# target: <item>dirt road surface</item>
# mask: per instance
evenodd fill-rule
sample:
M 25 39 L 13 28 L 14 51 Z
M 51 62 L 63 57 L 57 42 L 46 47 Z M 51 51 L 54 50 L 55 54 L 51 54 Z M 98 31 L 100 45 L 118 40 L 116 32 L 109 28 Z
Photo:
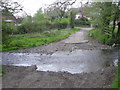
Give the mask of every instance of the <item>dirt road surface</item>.
M 106 63 L 107 65 L 104 67 L 94 72 L 90 72 L 74 73 L 75 74 L 69 73 L 69 69 L 68 71 L 59 71 L 59 69 L 56 73 L 53 69 L 53 71 L 41 71 L 43 70 L 36 71 L 37 67 L 38 66 L 12 66 L 7 63 L 7 65 L 4 65 L 5 74 L 4 74 L 2 79 L 3 81 L 3 88 L 110 88 L 111 86 L 111 84 L 115 76 L 116 68 L 114 64 L 110 64 Z M 57 42 L 51 43 L 47 45 L 27 49 L 4 52 L 8 54 L 5 54 L 6 55 L 15 53 L 34 53 L 46 55 L 52 55 L 58 52 L 73 52 L 76 50 L 109 50 L 113 49 L 112 47 L 107 45 L 103 45 L 94 40 L 91 40 L 88 38 L 87 31 L 91 29 L 92 28 L 80 28 L 81 30 L 79 31 L 67 38 L 59 41 Z M 93 59 L 97 60 L 99 59 L 95 58 Z M 5 58 L 5 64 L 7 60 Z M 11 59 L 7 61 L 12 61 L 12 59 Z M 84 59 L 83 60 L 83 62 L 85 62 Z M 83 57 L 81 57 L 82 60 Z M 52 63 L 54 60 L 51 62 Z M 4 55 L 4 53 L 2 54 Z M 109 54 L 108 52 L 107 54 Z M 95 62 L 97 62 L 96 60 Z M 19 58 L 18 59 L 19 61 Z

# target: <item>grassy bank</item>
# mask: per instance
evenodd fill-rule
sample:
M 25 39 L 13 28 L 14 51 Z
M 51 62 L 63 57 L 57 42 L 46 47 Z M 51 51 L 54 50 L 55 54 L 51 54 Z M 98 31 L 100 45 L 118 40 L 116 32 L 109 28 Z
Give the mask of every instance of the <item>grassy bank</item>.
M 120 88 L 120 63 L 119 61 L 118 66 L 117 73 L 115 78 L 112 84 L 112 88 Z
M 2 74 L 2 65 L 0 65 L 0 77 Z
M 94 30 L 90 30 L 88 33 L 88 35 L 92 37 L 93 39 L 97 39 L 100 43 L 111 45 L 117 42 L 117 40 L 112 38 L 112 37 L 105 34 L 101 34 L 101 31 L 97 29 L 92 29 Z M 116 76 L 112 84 L 112 88 L 118 88 L 119 87 L 120 89 L 120 61 L 118 64 L 117 73 L 116 71 Z M 114 34 L 116 34 L 117 33 L 117 29 L 115 29 Z M 120 57 L 119 58 L 120 60 Z
M 111 36 L 105 34 L 101 34 L 101 31 L 97 29 L 92 29 L 94 30 L 90 30 L 88 33 L 88 35 L 95 39 L 96 39 L 101 43 L 111 45 L 115 43 L 116 43 L 117 40 L 112 38 Z M 118 29 L 116 29 L 114 33 L 116 33 L 116 30 Z
M 9 36 L 5 37 L 7 42 L 4 43 L 6 44 L 0 45 L 1 48 L 2 46 L 2 50 L 0 50 L 1 51 L 6 51 L 15 50 L 23 48 L 27 48 L 39 46 L 47 44 L 52 42 L 57 41 L 61 39 L 65 38 L 74 33 L 77 31 L 79 31 L 79 29 L 64 29 L 60 30 L 55 30 L 45 31 L 41 33 L 35 33 L 21 34 Z

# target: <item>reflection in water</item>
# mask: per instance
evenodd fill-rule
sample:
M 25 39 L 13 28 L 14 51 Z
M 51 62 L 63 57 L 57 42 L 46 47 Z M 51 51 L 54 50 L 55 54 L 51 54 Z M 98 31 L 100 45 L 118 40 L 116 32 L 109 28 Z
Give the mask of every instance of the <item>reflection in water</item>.
M 73 74 L 75 73 L 88 72 L 94 72 L 98 70 L 112 65 L 116 63 L 118 59 L 118 52 L 114 50 L 115 51 L 111 50 L 75 50 L 77 51 L 69 52 L 64 52 L 60 51 L 55 53 L 51 55 L 42 54 L 34 53 L 3 53 L 3 57 L 2 55 L 3 60 L 3 64 L 6 65 L 23 66 L 28 66 L 35 65 L 39 68 L 36 69 L 39 71 L 55 71 L 53 72 L 64 71 L 69 72 Z

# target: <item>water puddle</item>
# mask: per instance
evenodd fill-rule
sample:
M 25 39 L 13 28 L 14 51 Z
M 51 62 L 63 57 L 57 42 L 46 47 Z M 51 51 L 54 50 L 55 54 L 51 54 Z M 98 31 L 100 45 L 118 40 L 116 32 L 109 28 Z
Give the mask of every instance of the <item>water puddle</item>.
M 23 66 L 27 66 L 36 65 L 38 71 L 49 71 L 60 72 L 58 71 L 64 72 L 68 72 L 73 74 L 77 73 L 88 72 L 95 72 L 100 69 L 107 67 L 114 64 L 115 65 L 117 65 L 118 58 L 118 54 L 117 50 L 85 50 L 75 50 L 77 51 L 69 52 L 64 52 L 60 51 L 55 53 L 51 55 L 44 54 L 32 53 L 3 53 L 2 58 L 2 64 L 5 65 Z

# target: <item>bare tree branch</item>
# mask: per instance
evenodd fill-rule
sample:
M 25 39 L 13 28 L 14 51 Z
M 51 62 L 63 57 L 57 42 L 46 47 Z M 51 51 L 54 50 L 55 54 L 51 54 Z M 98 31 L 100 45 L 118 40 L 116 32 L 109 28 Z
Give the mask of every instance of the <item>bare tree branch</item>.
M 64 15 L 67 10 L 68 12 L 69 6 L 72 6 L 76 1 L 77 0 L 72 1 L 74 0 L 64 0 L 66 1 L 61 1 L 55 2 L 52 4 L 48 6 L 48 10 L 50 10 L 50 8 L 55 8 L 53 10 L 57 12 L 60 18 L 62 18 Z

